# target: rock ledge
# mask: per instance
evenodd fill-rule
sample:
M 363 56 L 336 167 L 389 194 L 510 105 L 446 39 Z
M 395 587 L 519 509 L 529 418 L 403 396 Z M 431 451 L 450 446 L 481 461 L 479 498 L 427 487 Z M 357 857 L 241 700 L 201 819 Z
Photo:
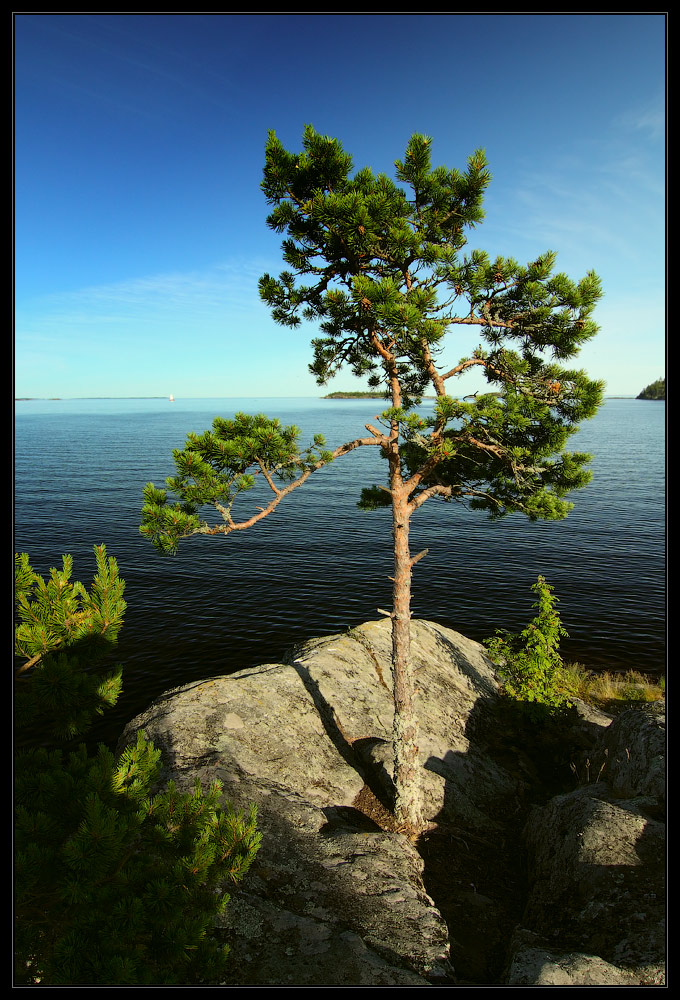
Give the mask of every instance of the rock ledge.
M 625 713 L 614 722 L 600 713 L 582 712 L 573 728 L 574 744 L 602 757 L 601 780 L 534 806 L 535 767 L 516 736 L 499 730 L 501 701 L 493 667 L 480 644 L 431 622 L 412 621 L 412 652 L 416 678 L 426 814 L 439 831 L 451 831 L 451 849 L 460 858 L 479 844 L 498 854 L 506 840 L 528 866 L 522 894 L 514 892 L 511 927 L 505 907 L 468 884 L 453 887 L 447 906 L 449 927 L 424 885 L 436 895 L 422 859 L 428 855 L 384 822 L 391 786 L 390 621 L 380 619 L 343 634 L 307 642 L 282 663 L 267 664 L 168 691 L 126 727 L 119 750 L 142 728 L 163 754 L 163 782 L 171 777 L 182 791 L 218 778 L 235 807 L 257 804 L 263 846 L 245 882 L 233 891 L 219 931 L 237 957 L 233 985 L 418 985 L 470 983 L 517 985 L 642 985 L 663 983 L 664 767 L 663 712 L 658 708 Z M 634 765 L 621 771 L 626 750 Z

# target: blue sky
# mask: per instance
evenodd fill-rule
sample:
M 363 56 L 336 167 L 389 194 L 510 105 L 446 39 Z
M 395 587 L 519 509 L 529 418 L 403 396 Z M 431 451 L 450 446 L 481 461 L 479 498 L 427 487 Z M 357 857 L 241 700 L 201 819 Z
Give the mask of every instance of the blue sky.
M 461 15 L 17 14 L 14 19 L 15 139 L 15 396 L 318 396 L 324 391 L 359 387 L 348 371 L 322 391 L 307 370 L 314 327 L 289 330 L 275 325 L 257 293 L 258 276 L 281 271 L 280 238 L 266 227 L 267 206 L 260 187 L 267 131 L 273 128 L 289 149 L 299 150 L 305 123 L 339 139 L 356 164 L 391 174 L 413 131 L 433 136 L 433 163 L 461 168 L 475 148 L 485 147 L 493 179 L 485 201 L 486 221 L 470 234 L 468 245 L 528 262 L 547 248 L 558 251 L 557 268 L 577 279 L 593 268 L 602 278 L 605 295 L 595 314 L 602 331 L 581 353 L 577 364 L 605 382 L 610 395 L 632 395 L 665 372 L 665 19 L 663 15 Z M 454 362 L 464 354 L 469 342 L 454 334 L 449 351 Z

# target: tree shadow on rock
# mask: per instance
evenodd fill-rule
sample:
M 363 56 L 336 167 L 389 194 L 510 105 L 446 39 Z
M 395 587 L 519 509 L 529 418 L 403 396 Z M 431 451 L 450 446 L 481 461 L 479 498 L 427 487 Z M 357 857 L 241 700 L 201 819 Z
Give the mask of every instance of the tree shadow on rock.
M 344 732 L 334 709 L 321 690 L 319 683 L 314 679 L 309 670 L 298 661 L 291 658 L 291 664 L 299 675 L 316 708 L 327 736 L 345 763 L 356 771 L 363 780 L 371 795 L 364 795 L 363 807 L 367 810 L 370 822 L 370 811 L 375 812 L 375 822 L 382 827 L 382 820 L 386 821 L 394 806 L 394 792 L 391 777 L 379 774 L 376 768 L 366 764 L 366 751 L 379 743 L 389 745 L 391 751 L 392 744 L 378 738 L 368 738 L 350 741 Z M 338 819 L 346 821 L 349 817 L 347 807 L 336 807 Z M 362 810 L 353 809 L 355 821 L 361 826 L 365 825 L 361 815 Z M 336 814 L 330 813 L 329 820 Z

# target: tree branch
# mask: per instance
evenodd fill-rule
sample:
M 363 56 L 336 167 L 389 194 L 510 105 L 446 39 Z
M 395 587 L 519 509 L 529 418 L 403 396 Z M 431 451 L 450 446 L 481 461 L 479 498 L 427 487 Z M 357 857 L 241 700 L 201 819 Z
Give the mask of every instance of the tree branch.
M 212 501 L 212 505 L 219 511 L 225 523 L 220 525 L 211 526 L 206 523 L 195 529 L 177 537 L 179 539 L 188 538 L 197 534 L 210 535 L 226 535 L 234 531 L 245 530 L 272 513 L 282 500 L 300 486 L 316 471 L 326 465 L 331 460 L 341 457 L 362 446 L 384 446 L 390 441 L 386 436 L 372 429 L 372 433 L 377 436 L 356 439 L 338 446 L 331 453 L 331 459 L 321 459 L 317 462 L 306 467 L 297 479 L 280 489 L 274 483 L 268 471 L 259 458 L 257 462 L 275 496 L 266 506 L 257 508 L 257 513 L 243 521 L 235 521 L 230 510 L 216 501 Z
M 298 479 L 291 483 L 281 490 L 277 490 L 275 496 L 266 507 L 260 508 L 258 513 L 243 522 L 234 522 L 230 512 L 227 512 L 227 524 L 211 527 L 207 525 L 188 534 L 180 537 L 190 537 L 194 534 L 205 534 L 209 535 L 228 534 L 235 530 L 243 530 L 251 526 L 272 512 L 278 505 L 282 499 L 305 482 L 316 468 L 326 463 L 321 462 L 316 466 L 307 468 Z
M 411 560 L 411 567 L 412 567 L 423 558 L 428 555 L 430 549 L 426 548 L 420 552 L 415 556 Z
M 264 464 L 261 459 L 257 458 L 257 463 L 268 484 L 277 497 L 281 491 L 274 483 L 268 470 Z
M 385 446 L 389 443 L 389 439 L 385 435 L 366 424 L 366 426 L 373 436 L 369 438 L 359 438 L 343 444 L 339 446 L 331 453 L 333 458 L 341 457 L 359 447 L 364 446 Z M 321 461 L 314 466 L 314 471 L 328 463 Z

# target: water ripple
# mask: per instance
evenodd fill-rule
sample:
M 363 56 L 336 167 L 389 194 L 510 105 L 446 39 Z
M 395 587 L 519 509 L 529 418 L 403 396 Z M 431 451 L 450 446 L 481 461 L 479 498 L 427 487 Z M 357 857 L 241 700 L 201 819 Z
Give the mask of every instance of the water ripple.
M 74 555 L 74 577 L 87 583 L 94 573 L 93 545 L 104 541 L 127 583 L 128 610 L 118 652 L 125 667 L 125 694 L 101 730 L 100 738 L 114 738 L 126 720 L 164 690 L 200 678 L 280 659 L 288 647 L 310 636 L 328 634 L 373 618 L 391 602 L 391 512 L 360 512 L 356 506 L 362 486 L 384 480 L 378 448 L 361 449 L 323 469 L 254 529 L 224 538 L 197 537 L 186 542 L 175 559 L 162 559 L 138 533 L 142 488 L 151 479 L 159 486 L 172 471 L 171 449 L 182 445 L 188 431 L 208 428 L 215 414 L 229 415 L 239 409 L 276 414 L 280 402 L 284 423 L 296 423 L 310 440 L 314 432 L 325 432 L 330 447 L 361 434 L 365 421 L 375 419 L 376 403 L 350 400 L 202 401 L 172 406 L 160 401 L 111 401 L 43 412 L 17 409 L 15 437 L 15 549 L 28 552 L 37 572 L 47 573 L 67 551 Z M 480 641 L 499 628 L 521 630 L 532 615 L 530 587 L 540 572 L 555 586 L 562 620 L 569 633 L 562 654 L 595 669 L 630 667 L 659 673 L 665 666 L 665 485 L 664 406 L 612 399 L 572 440 L 572 448 L 593 453 L 594 482 L 574 496 L 575 509 L 564 522 L 532 524 L 517 514 L 495 523 L 454 504 L 428 503 L 412 520 L 412 550 L 429 549 L 429 556 L 414 568 L 413 615 L 437 620 Z

